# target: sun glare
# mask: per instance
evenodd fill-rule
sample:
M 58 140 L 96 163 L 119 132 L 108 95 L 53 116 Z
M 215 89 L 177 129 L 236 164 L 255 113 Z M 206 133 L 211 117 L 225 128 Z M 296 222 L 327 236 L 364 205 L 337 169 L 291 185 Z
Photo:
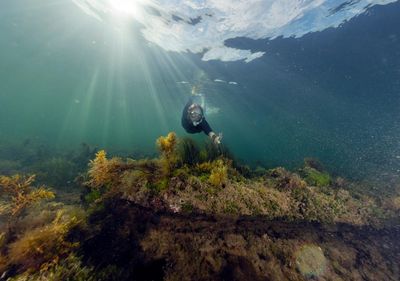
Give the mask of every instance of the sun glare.
M 109 0 L 110 4 L 110 5 L 114 11 L 120 14 L 130 15 L 133 16 L 137 15 L 140 8 L 138 4 L 138 0 Z

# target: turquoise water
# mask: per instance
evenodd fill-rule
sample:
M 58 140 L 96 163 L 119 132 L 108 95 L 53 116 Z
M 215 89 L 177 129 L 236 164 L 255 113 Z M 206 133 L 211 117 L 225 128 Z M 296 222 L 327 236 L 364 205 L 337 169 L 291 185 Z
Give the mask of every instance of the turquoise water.
M 124 15 L 105 13 L 93 3 L 89 15 L 87 9 L 91 2 L 63 0 L 57 1 L 16 0 L 3 2 L 0 12 L 0 141 L 4 143 L 20 143 L 28 139 L 40 141 L 65 150 L 78 148 L 81 142 L 122 153 L 135 153 L 139 155 L 152 155 L 156 152 L 155 139 L 173 130 L 180 136 L 187 136 L 180 124 L 181 111 L 194 86 L 205 96 L 208 110 L 206 117 L 214 131 L 224 133 L 223 141 L 238 159 L 253 166 L 260 165 L 268 167 L 280 165 L 292 168 L 300 165 L 305 157 L 318 157 L 331 171 L 348 176 L 367 175 L 400 174 L 400 17 L 400 3 L 396 2 L 358 11 L 356 18 L 340 14 L 331 9 L 329 20 L 340 15 L 342 20 L 316 27 L 313 21 L 318 10 L 304 10 L 304 19 L 298 17 L 285 27 L 280 16 L 269 21 L 277 26 L 268 33 L 250 26 L 245 28 L 227 29 L 201 36 L 191 30 L 179 34 L 180 24 L 165 32 L 165 26 L 153 26 L 137 15 L 137 19 Z M 175 1 L 158 1 L 160 11 L 170 12 Z M 207 52 L 206 47 L 219 39 L 232 49 L 210 47 L 213 52 Z M 205 15 L 199 22 L 212 31 L 214 21 L 207 22 Z M 177 11 L 177 23 L 183 23 L 186 9 Z M 239 55 L 230 49 L 251 50 L 251 54 Z M 207 11 L 216 15 L 223 12 L 207 7 Z M 195 140 L 202 141 L 206 139 L 206 135 L 195 135 Z M 189 26 L 196 26 L 194 16 L 187 16 L 193 21 Z M 353 3 L 356 8 L 362 1 Z

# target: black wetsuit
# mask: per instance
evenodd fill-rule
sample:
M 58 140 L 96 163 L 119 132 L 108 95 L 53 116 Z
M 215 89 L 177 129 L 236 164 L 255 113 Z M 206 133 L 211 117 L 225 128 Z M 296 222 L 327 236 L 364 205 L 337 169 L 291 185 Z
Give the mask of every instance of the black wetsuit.
M 186 132 L 191 134 L 196 133 L 202 132 L 203 131 L 207 136 L 211 131 L 212 133 L 212 130 L 210 126 L 206 120 L 205 121 L 204 114 L 202 121 L 197 125 L 195 127 L 190 119 L 188 112 L 188 108 L 193 104 L 193 100 L 191 97 L 190 99 L 185 106 L 183 110 L 182 116 L 181 123 Z

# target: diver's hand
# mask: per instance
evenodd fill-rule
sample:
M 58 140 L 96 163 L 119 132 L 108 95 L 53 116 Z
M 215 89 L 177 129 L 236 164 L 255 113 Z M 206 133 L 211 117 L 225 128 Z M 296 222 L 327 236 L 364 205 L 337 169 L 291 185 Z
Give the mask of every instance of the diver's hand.
M 222 133 L 219 133 L 218 135 L 213 132 L 210 132 L 209 136 L 215 145 L 220 145 L 221 143 L 222 137 Z

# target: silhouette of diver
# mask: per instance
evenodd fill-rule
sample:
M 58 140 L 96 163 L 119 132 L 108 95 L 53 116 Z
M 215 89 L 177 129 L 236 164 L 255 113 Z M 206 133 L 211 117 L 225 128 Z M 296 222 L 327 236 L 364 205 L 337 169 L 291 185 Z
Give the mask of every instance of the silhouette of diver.
M 203 132 L 210 138 L 215 145 L 219 145 L 221 143 L 222 135 L 221 133 L 217 135 L 217 134 L 213 132 L 209 124 L 205 119 L 204 114 L 204 100 L 202 95 L 198 94 L 193 94 L 188 101 L 185 106 L 182 113 L 181 123 L 186 132 L 191 134 Z M 196 102 L 194 96 L 198 96 L 202 98 L 202 102 L 203 106 Z

